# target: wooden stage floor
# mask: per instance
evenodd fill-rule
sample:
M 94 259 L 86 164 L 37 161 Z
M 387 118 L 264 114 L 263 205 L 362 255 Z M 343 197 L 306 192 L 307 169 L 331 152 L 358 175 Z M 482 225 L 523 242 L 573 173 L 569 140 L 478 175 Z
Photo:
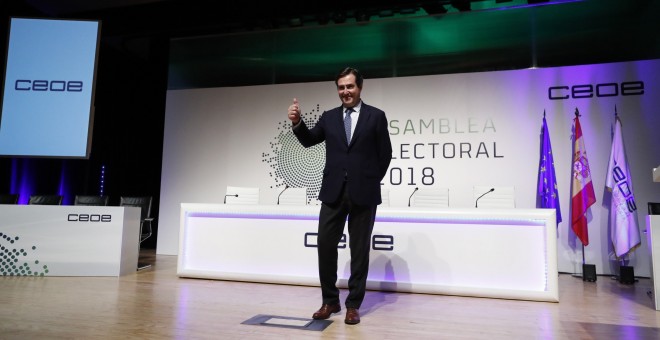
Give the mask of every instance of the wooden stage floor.
M 660 312 L 655 311 L 649 292 L 651 288 L 651 279 L 641 279 L 633 285 L 623 285 L 607 276 L 599 276 L 596 283 L 583 282 L 580 278 L 565 274 L 559 276 L 560 303 L 535 302 L 451 296 L 368 291 L 361 310 L 362 322 L 354 326 L 344 325 L 342 312 L 331 317 L 332 324 L 322 331 L 316 331 L 240 324 L 258 314 L 308 318 L 320 305 L 320 288 L 311 287 L 177 278 L 176 273 L 176 256 L 155 255 L 154 249 L 142 251 L 141 260 L 153 263 L 151 268 L 121 277 L 0 277 L 0 339 L 354 339 L 660 339 Z

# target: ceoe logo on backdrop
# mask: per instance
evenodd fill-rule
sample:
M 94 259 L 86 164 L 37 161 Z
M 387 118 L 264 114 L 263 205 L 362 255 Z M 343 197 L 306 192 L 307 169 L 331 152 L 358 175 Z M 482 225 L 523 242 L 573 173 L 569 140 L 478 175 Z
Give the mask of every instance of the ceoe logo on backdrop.
M 585 84 L 573 85 L 569 87 L 568 85 L 554 86 L 548 88 L 548 98 L 551 100 L 563 100 L 571 98 L 575 99 L 601 97 L 607 97 L 637 95 L 644 95 L 644 81 L 632 81 L 630 82 L 613 83 Z

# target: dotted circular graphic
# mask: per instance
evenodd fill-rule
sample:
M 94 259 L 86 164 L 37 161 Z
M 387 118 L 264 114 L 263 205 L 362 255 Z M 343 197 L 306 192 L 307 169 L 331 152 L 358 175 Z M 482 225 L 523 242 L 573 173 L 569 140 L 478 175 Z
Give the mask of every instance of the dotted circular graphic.
M 48 265 L 42 265 L 43 272 L 38 271 L 33 268 L 31 268 L 27 261 L 21 260 L 22 264 L 19 263 L 19 258 L 29 256 L 28 252 L 23 248 L 19 247 L 10 249 L 10 246 L 5 244 L 0 244 L 0 273 L 4 276 L 43 276 L 49 272 Z M 7 243 L 12 244 L 20 239 L 18 236 L 12 238 L 5 233 L 0 233 L 0 243 L 9 242 Z M 35 268 L 39 264 L 39 260 L 34 260 Z M 36 246 L 32 245 L 30 249 L 37 250 Z
M 290 120 L 286 119 L 278 124 L 277 131 L 277 135 L 270 144 L 271 153 L 262 153 L 262 162 L 266 162 L 271 169 L 269 173 L 270 177 L 274 179 L 275 183 L 271 188 L 284 187 L 285 185 L 296 188 L 307 188 L 307 199 L 308 203 L 312 203 L 317 199 L 321 186 L 322 176 L 322 172 L 325 165 L 325 143 L 321 143 L 308 148 L 303 147 L 292 132 Z M 317 103 L 316 109 L 308 113 L 301 115 L 307 125 L 311 127 L 317 123 L 320 117 L 320 108 Z

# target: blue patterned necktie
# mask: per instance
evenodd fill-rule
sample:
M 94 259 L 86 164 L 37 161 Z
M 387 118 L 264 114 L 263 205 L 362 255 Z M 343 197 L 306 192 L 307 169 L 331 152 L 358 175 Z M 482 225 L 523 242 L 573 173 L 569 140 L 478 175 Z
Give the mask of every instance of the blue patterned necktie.
M 351 127 L 352 123 L 351 114 L 355 110 L 352 108 L 347 108 L 345 111 L 346 115 L 344 121 L 344 125 L 347 141 L 350 145 L 351 137 Z

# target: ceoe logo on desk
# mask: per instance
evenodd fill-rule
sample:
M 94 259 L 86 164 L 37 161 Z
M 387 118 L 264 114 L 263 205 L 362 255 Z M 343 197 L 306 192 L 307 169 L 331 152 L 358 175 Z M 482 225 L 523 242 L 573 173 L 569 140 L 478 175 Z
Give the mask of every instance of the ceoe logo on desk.
M 112 216 L 108 214 L 77 214 L 71 213 L 73 214 L 68 214 L 67 221 L 74 222 L 111 222 L 112 218 Z
M 371 247 L 373 250 L 392 251 L 394 250 L 394 235 L 385 235 L 373 234 L 372 237 Z M 304 246 L 310 248 L 317 248 L 318 246 L 317 239 L 319 234 L 315 232 L 308 232 L 304 234 Z M 342 236 L 338 244 L 337 249 L 345 249 L 347 246 L 347 238 L 346 234 L 342 234 Z

